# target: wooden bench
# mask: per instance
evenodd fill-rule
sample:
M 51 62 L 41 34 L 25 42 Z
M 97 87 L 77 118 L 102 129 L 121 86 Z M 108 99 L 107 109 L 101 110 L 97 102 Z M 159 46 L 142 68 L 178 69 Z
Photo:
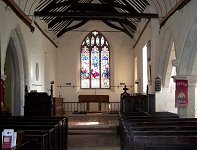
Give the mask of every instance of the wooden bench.
M 145 149 L 143 150 L 191 150 L 191 146 L 187 144 L 145 144 L 144 147 Z
M 7 128 L 11 128 L 17 130 L 23 130 L 24 132 L 24 137 L 28 140 L 32 140 L 33 138 L 32 147 L 35 147 L 35 149 L 48 150 L 66 150 L 67 148 L 67 118 L 63 117 L 1 117 L 0 120 L 0 128 L 2 129 Z
M 158 150 L 156 149 L 163 150 L 193 150 L 197 148 L 197 145 L 195 141 L 197 141 L 197 119 L 195 118 L 178 118 L 178 115 L 169 113 L 157 113 L 141 115 L 141 114 L 138 116 L 131 112 L 129 116 L 128 114 L 125 116 L 120 115 L 121 131 L 121 136 L 120 134 L 121 142 L 121 149 L 124 150 Z
M 173 131 L 137 131 L 129 133 L 129 145 L 125 146 L 128 147 L 125 149 L 134 150 L 144 150 L 146 145 L 150 144 L 150 145 L 154 144 L 155 145 L 164 145 L 168 146 L 173 145 L 180 146 L 183 150 L 183 146 L 182 148 L 181 145 L 184 145 L 184 149 L 186 144 L 187 145 L 189 146 L 187 147 L 192 149 L 190 150 L 195 150 L 197 146 L 197 143 L 195 142 L 197 139 L 197 130 L 186 130 L 188 131 L 181 130 L 179 131 L 175 130 Z
M 121 128 L 127 124 L 134 122 L 138 122 L 137 121 L 141 122 L 145 121 L 146 122 L 152 120 L 158 120 L 159 122 L 160 118 L 162 120 L 166 119 L 170 119 L 174 120 L 175 119 L 179 119 L 179 116 L 175 114 L 171 113 L 165 112 L 154 113 L 154 115 L 152 115 L 146 112 L 132 112 L 130 113 L 125 114 L 127 115 L 120 114 L 119 125 L 120 123 L 120 128 Z
M 193 144 L 194 140 L 197 140 L 197 119 L 193 118 L 185 118 L 180 119 L 176 118 L 160 118 L 156 119 L 149 118 L 142 120 L 138 119 L 134 119 L 132 122 L 128 123 L 126 127 L 124 125 L 125 133 L 123 137 L 124 142 L 122 144 L 124 145 L 124 149 L 133 150 L 141 150 L 154 148 L 166 149 L 164 148 L 173 149 L 182 149 L 186 148 L 191 149 L 195 149 L 197 146 L 197 144 Z
M 48 125 L 50 126 L 43 125 L 45 126 L 39 125 L 15 125 L 1 124 L 0 127 L 2 129 L 7 128 L 14 129 L 15 131 L 19 130 L 23 130 L 25 134 L 24 133 L 24 137 L 27 136 L 29 136 L 29 134 L 26 134 L 26 132 L 30 132 L 31 130 L 31 134 L 30 135 L 34 135 L 34 137 L 35 138 L 31 139 L 28 138 L 24 140 L 32 141 L 30 142 L 35 143 L 31 145 L 36 149 L 44 150 L 48 148 L 50 150 L 56 149 L 55 148 L 57 144 L 58 143 L 52 140 L 55 139 L 54 134 L 55 136 L 55 131 L 52 126 Z M 42 147 L 41 145 L 47 145 L 46 147 Z M 45 139 L 43 136 L 46 136 L 44 135 L 47 134 Z M 43 139 L 41 142 L 40 139 Z M 49 144 L 46 144 L 47 143 Z
M 8 148 L 4 149 L 4 148 L 1 150 L 33 150 L 31 146 L 31 142 L 29 141 L 27 142 L 25 142 L 20 144 L 16 146 L 11 149 L 6 149 Z
M 101 103 L 109 103 L 109 95 L 79 95 L 78 97 L 78 101 L 81 103 L 86 103 L 87 105 L 87 111 L 90 111 L 90 103 L 98 103 L 98 111 L 101 111 Z

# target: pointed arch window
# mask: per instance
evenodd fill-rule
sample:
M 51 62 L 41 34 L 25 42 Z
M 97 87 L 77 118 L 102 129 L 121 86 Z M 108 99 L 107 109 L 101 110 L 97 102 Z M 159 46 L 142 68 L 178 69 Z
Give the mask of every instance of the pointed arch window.
M 110 88 L 110 54 L 108 41 L 106 39 L 101 33 L 95 30 L 95 31 L 90 32 L 84 39 L 81 45 L 81 76 L 80 74 L 81 80 L 81 88 Z

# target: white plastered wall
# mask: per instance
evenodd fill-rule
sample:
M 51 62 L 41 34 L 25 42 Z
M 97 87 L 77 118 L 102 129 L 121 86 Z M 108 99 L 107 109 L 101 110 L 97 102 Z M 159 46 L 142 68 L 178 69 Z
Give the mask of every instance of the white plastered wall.
M 166 64 L 169 64 L 169 57 L 165 57 L 169 55 L 169 47 L 171 42 L 169 41 L 174 41 L 175 48 L 176 60 L 173 61 L 173 64 L 176 68 L 177 72 L 177 76 L 185 76 L 185 78 L 192 75 L 192 79 L 195 75 L 196 77 L 195 68 L 195 58 L 189 57 L 187 56 L 195 56 L 192 52 L 195 46 L 195 45 L 191 44 L 188 47 L 187 44 L 192 42 L 187 38 L 191 36 L 190 34 L 195 34 L 191 30 L 192 26 L 196 19 L 197 15 L 197 11 L 196 9 L 197 5 L 197 1 L 193 0 L 188 3 L 185 7 L 178 11 L 172 16 L 170 18 L 166 23 L 160 30 L 158 34 L 157 38 L 152 38 L 156 44 L 153 46 L 152 44 L 152 49 L 154 52 L 154 63 L 153 65 L 155 69 L 153 73 L 153 77 L 160 76 L 162 81 L 162 88 L 161 92 L 156 93 L 156 111 L 169 111 L 176 112 L 176 109 L 172 107 L 168 107 L 168 105 L 174 106 L 175 99 L 174 95 L 175 91 L 169 91 L 170 89 L 165 86 L 167 73 L 170 70 L 166 70 L 170 67 L 166 67 Z M 191 105 L 195 104 L 195 84 L 192 84 L 193 80 L 195 83 L 195 80 L 193 79 L 189 82 L 191 82 L 192 89 L 189 86 L 189 95 L 193 95 L 194 99 L 189 100 Z M 185 111 L 179 112 L 182 117 L 194 117 L 194 115 L 190 115 L 195 113 L 193 107 L 191 107 L 192 110 L 188 110 L 189 108 Z M 172 102 L 173 104 L 168 104 Z
M 16 44 L 15 46 L 18 50 L 17 54 L 19 59 L 24 58 L 22 59 L 26 60 L 20 63 L 26 63 L 27 69 L 26 79 L 26 83 L 28 87 L 28 90 L 36 90 L 40 92 L 45 92 L 43 91 L 49 92 L 50 87 L 50 83 L 51 81 L 55 81 L 56 72 L 55 68 L 56 64 L 55 62 L 56 56 L 56 49 L 52 43 L 35 27 L 35 31 L 31 32 L 30 30 L 12 10 L 3 3 L 5 2 L 0 1 L 0 10 L 1 16 L 0 20 L 1 26 L 1 33 L 0 31 L 1 37 L 1 75 L 4 75 L 4 69 L 6 53 L 8 47 L 9 41 L 12 38 L 14 41 L 14 43 L 18 43 L 19 45 Z M 23 109 L 25 84 L 20 86 L 22 92 L 21 97 L 21 109 Z M 36 80 L 36 63 L 38 63 L 39 67 L 39 78 L 40 79 Z M 22 68 L 21 76 L 22 75 L 26 74 L 25 73 Z M 23 53 L 24 53 L 26 55 L 22 56 Z M 16 34 L 19 36 L 14 36 Z

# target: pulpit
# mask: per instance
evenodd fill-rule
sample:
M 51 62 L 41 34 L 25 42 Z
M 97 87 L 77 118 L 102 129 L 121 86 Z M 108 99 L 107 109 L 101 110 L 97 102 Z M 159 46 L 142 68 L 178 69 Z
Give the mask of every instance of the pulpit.
M 51 96 L 44 92 L 29 92 L 31 93 L 27 93 L 25 94 L 25 98 L 24 115 L 27 116 L 53 116 L 53 102 L 51 98 Z

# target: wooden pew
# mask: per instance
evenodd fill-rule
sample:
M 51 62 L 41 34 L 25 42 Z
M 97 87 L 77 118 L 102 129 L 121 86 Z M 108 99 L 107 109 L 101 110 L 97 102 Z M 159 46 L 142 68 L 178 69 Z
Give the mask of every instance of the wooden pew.
M 25 125 L 27 124 L 21 125 L 16 125 L 12 124 L 14 125 L 3 124 L 3 126 L 1 123 L 0 128 L 3 129 L 7 128 L 12 129 L 16 130 L 14 131 L 20 130 L 24 130 L 25 135 L 29 136 L 31 135 L 35 135 L 33 136 L 38 138 L 28 139 L 25 140 L 33 140 L 34 145 L 32 146 L 34 146 L 38 149 L 39 146 L 42 145 L 46 145 L 46 143 L 48 143 L 47 147 L 50 150 L 55 150 L 57 145 L 57 141 L 55 141 L 56 137 L 55 138 L 56 133 L 54 132 L 56 132 L 54 128 L 52 127 L 54 126 L 48 125 Z M 46 133 L 47 135 L 46 139 L 47 141 L 43 140 L 45 141 L 40 141 L 40 143 L 38 139 L 43 139 L 43 137 Z M 29 132 L 30 132 L 31 130 L 31 134 L 25 134 Z M 39 149 L 43 150 L 43 149 L 41 146 Z M 46 147 L 45 146 L 44 150 L 46 149 Z
M 145 150 L 191 150 L 191 146 L 188 144 L 145 144 Z
M 65 120 L 66 119 L 59 118 L 53 118 L 49 117 L 51 118 L 41 117 L 40 118 L 34 117 L 15 117 L 17 118 L 12 117 L 10 120 L 10 118 L 4 119 L 4 123 L 8 122 L 8 125 L 10 121 L 13 122 L 14 120 L 15 125 L 25 124 L 28 125 L 51 125 L 58 124 L 58 126 L 56 128 L 56 134 L 58 138 L 56 138 L 60 144 L 57 145 L 63 145 L 68 142 L 65 140 L 67 133 L 67 124 Z M 58 140 L 61 139 L 63 140 Z M 61 119 L 61 121 L 59 120 Z
M 36 149 L 40 149 L 44 150 L 45 149 L 52 149 L 52 146 L 51 148 L 49 147 L 50 143 L 49 144 L 50 140 L 50 139 L 47 133 L 48 132 L 43 131 L 39 131 L 38 129 L 38 131 L 34 130 L 35 131 L 27 130 L 24 132 L 24 138 L 29 141 L 32 141 L 32 143 L 36 143 L 35 145 L 31 144 L 36 147 L 34 148 Z
M 16 146 L 11 149 L 12 150 L 33 150 L 31 146 L 32 145 L 30 141 L 24 143 L 20 143 L 22 144 Z M 9 150 L 7 149 L 2 149 L 5 150 Z
M 119 128 L 120 138 L 121 150 L 124 150 L 125 146 L 125 140 L 126 142 L 125 137 L 126 136 L 125 129 L 125 120 L 127 120 L 126 117 L 130 116 L 132 118 L 144 117 L 146 118 L 151 116 L 146 112 L 133 112 L 125 113 L 122 111 L 120 112 L 119 123 Z
M 120 113 L 120 117 L 119 121 L 120 129 L 119 127 L 120 133 L 120 137 L 122 138 L 124 133 L 125 127 L 131 122 L 138 121 L 143 122 L 141 121 L 153 120 L 153 119 L 155 120 L 162 119 L 162 120 L 166 118 L 168 119 L 172 118 L 171 119 L 179 118 L 180 117 L 176 114 L 168 112 L 155 112 L 152 114 L 150 114 L 146 112 L 131 112 L 124 114 L 125 113 Z M 122 142 L 122 139 L 121 140 Z
M 67 135 L 68 125 L 68 121 L 66 117 L 13 117 L 11 118 L 7 118 L 12 120 L 15 119 L 18 121 L 22 122 L 26 121 L 24 122 L 30 122 L 30 123 L 32 122 L 36 123 L 37 122 L 38 124 L 42 123 L 42 124 L 46 122 L 47 125 L 50 122 L 57 124 L 58 124 L 58 128 L 60 131 L 59 130 L 60 138 L 61 139 L 63 139 L 59 141 L 64 149 L 66 149 L 67 141 Z
M 34 139 L 46 139 L 43 141 L 44 142 L 39 144 L 43 146 L 41 146 L 40 149 L 48 149 L 54 150 L 56 149 L 60 150 L 67 149 L 67 118 L 63 117 L 11 117 L 7 118 L 5 117 L 1 117 L 0 127 L 3 129 L 4 128 L 12 128 L 16 130 L 24 130 L 25 134 L 25 137 L 34 137 Z M 44 147 L 43 145 L 45 145 L 45 148 Z M 46 140 L 47 138 L 47 142 Z
M 126 149 L 131 150 L 144 150 L 146 147 L 146 145 L 164 145 L 169 147 L 170 150 L 170 145 L 177 146 L 178 146 L 183 149 L 182 145 L 184 145 L 184 149 L 186 145 L 189 147 L 186 147 L 192 149 L 190 150 L 195 150 L 197 147 L 197 142 L 196 144 L 197 136 L 196 138 L 197 132 L 197 130 L 186 130 L 188 131 L 181 130 L 179 131 L 176 130 L 172 131 L 139 131 L 131 132 L 129 135 L 129 147 L 126 147 Z
M 148 97 L 145 96 L 140 98 L 139 96 L 130 96 L 127 94 L 121 96 L 121 107 L 119 123 L 120 122 L 120 129 L 121 150 L 197 150 L 197 119 L 193 118 L 181 118 L 176 114 L 168 112 L 159 112 L 149 111 L 149 104 Z
M 176 114 L 167 112 L 161 112 L 150 114 L 146 112 L 133 112 L 129 113 L 125 114 L 127 115 L 123 114 L 120 114 L 119 125 L 120 123 L 120 128 L 119 130 L 123 133 L 125 129 L 123 128 L 129 124 L 131 122 L 141 121 L 140 122 L 144 121 L 146 122 L 148 120 L 158 120 L 158 122 L 161 118 L 161 120 L 168 119 L 174 119 L 178 118 L 177 119 L 180 117 Z
M 160 115 L 150 116 L 138 116 L 132 115 L 124 117 L 121 118 L 122 130 L 123 131 L 121 137 L 122 137 L 121 144 L 121 149 L 124 150 L 128 150 L 133 149 L 137 150 L 144 149 L 150 150 L 161 149 L 174 149 L 178 150 L 181 149 L 192 149 L 196 148 L 196 145 L 192 144 L 194 145 L 188 147 L 192 141 L 190 140 L 194 139 L 196 140 L 197 134 L 197 119 L 193 118 L 179 118 L 175 116 L 172 115 L 172 117 L 159 114 L 161 115 L 161 117 L 157 117 Z M 187 142 L 180 142 L 180 140 L 175 141 L 178 139 L 176 138 L 184 140 L 183 139 L 187 140 Z M 173 142 L 166 141 L 170 136 Z M 159 141 L 164 141 L 163 143 Z M 150 140 L 152 139 L 153 141 Z
M 142 149 L 146 149 L 146 144 L 152 144 L 154 147 L 156 143 L 156 145 L 161 148 L 162 146 L 160 145 L 163 145 L 163 147 L 168 147 L 170 150 L 170 146 L 176 146 L 180 148 L 182 147 L 182 149 L 185 145 L 188 145 L 193 142 L 189 140 L 191 139 L 190 138 L 197 140 L 197 119 L 193 118 L 177 119 L 176 117 L 174 121 L 173 118 L 169 119 L 159 119 L 158 117 L 158 120 L 154 119 L 154 120 L 149 119 L 149 121 L 147 118 L 146 122 L 138 120 L 133 122 L 129 125 L 131 127 L 128 127 L 124 128 L 128 130 L 129 131 L 125 131 L 125 136 L 128 136 L 124 138 L 125 149 L 129 149 L 127 150 L 133 149 L 138 150 Z M 188 142 L 180 142 L 180 140 L 176 141 L 177 137 L 179 139 L 184 139 Z M 197 145 L 193 145 L 192 144 L 191 149 L 195 149 Z M 169 137 L 175 140 L 169 141 L 168 140 Z M 183 147 L 181 145 L 183 143 Z M 150 149 L 150 145 L 148 148 Z

